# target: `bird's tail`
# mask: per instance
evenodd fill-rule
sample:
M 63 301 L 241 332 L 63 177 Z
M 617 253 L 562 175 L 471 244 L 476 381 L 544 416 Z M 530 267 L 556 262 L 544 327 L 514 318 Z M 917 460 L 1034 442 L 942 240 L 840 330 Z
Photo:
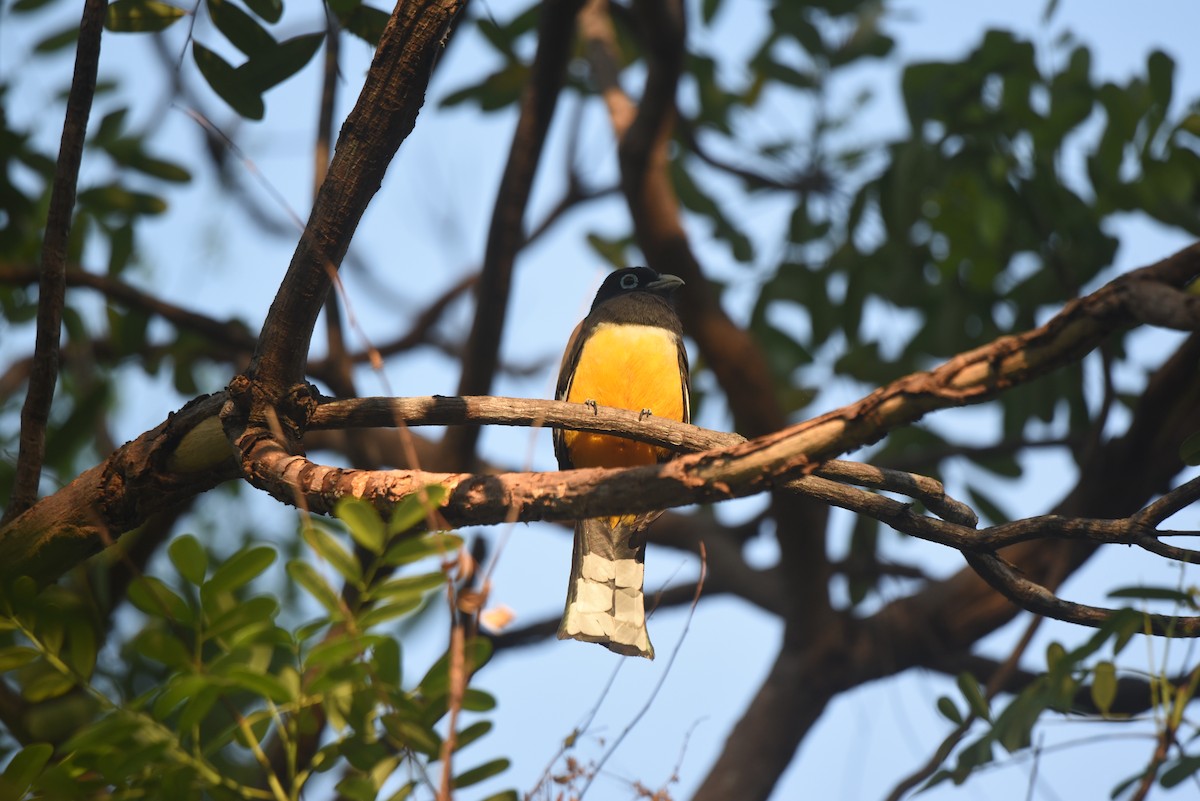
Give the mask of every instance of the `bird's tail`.
M 645 543 L 638 541 L 637 527 L 620 524 L 621 518 L 601 518 L 576 521 L 571 574 L 566 606 L 558 631 L 558 639 L 572 638 L 601 644 L 619 654 L 653 659 L 654 653 L 645 623 L 643 584 Z

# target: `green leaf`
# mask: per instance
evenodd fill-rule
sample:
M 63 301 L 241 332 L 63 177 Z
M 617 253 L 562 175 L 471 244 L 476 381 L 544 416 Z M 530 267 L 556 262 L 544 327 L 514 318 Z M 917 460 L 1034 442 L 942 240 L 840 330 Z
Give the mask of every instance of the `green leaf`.
M 224 677 L 235 686 L 252 692 L 276 703 L 287 703 L 294 700 L 293 694 L 285 684 L 273 675 L 257 672 L 243 666 L 235 665 L 225 672 Z
M 142 576 L 132 582 L 128 591 L 128 599 L 136 608 L 153 617 L 164 618 L 175 623 L 191 624 L 194 618 L 193 612 L 186 602 L 163 582 L 152 576 Z
M 628 263 L 627 251 L 633 242 L 627 237 L 619 238 L 609 238 L 596 233 L 589 233 L 586 237 L 587 243 L 597 255 L 615 269 L 624 268 Z
M 288 575 L 299 584 L 322 605 L 334 620 L 340 620 L 343 614 L 340 599 L 338 595 L 319 572 L 309 563 L 299 560 L 293 560 L 287 564 Z
M 256 14 L 265 21 L 269 23 L 274 23 L 278 22 L 282 14 L 283 7 L 282 0 L 245 0 L 247 6 Z
M 1107 716 L 1116 697 L 1117 691 L 1117 683 L 1115 667 L 1111 661 L 1100 661 L 1092 669 L 1091 697 L 1096 707 L 1103 715 Z
M 350 775 L 338 782 L 336 786 L 338 797 L 348 799 L 348 801 L 375 801 L 379 788 L 370 775 Z
M 951 722 L 957 725 L 961 725 L 964 721 L 961 713 L 952 700 L 946 696 L 940 696 L 937 701 L 937 708 L 940 713 Z
M 1035 684 L 1030 686 L 1013 700 L 996 719 L 993 725 L 993 734 L 1002 747 L 1010 753 L 1029 747 L 1031 743 L 1031 731 L 1046 707 L 1046 694 L 1044 685 Z
M 449 689 L 449 654 L 444 654 L 429 670 L 418 685 L 418 691 L 428 699 L 433 699 L 446 695 Z M 491 641 L 482 637 L 474 637 L 466 641 L 464 648 L 464 661 L 468 673 L 473 673 L 490 658 L 492 651 Z
M 390 16 L 387 12 L 377 8 L 363 4 L 359 4 L 348 15 L 338 17 L 343 28 L 373 46 L 377 46 Z
M 421 524 L 428 516 L 431 511 L 437 509 L 443 502 L 447 494 L 447 490 L 445 486 L 438 484 L 431 484 L 423 488 L 423 492 L 416 492 L 407 496 L 393 510 L 388 522 L 388 535 L 393 536 L 405 532 Z
M 92 138 L 94 142 L 101 145 L 117 141 L 124 129 L 129 110 L 127 107 L 122 107 L 105 114 L 96 127 Z
M 340 498 L 335 506 L 335 516 L 346 524 L 352 538 L 362 547 L 374 554 L 382 554 L 385 545 L 386 529 L 380 514 L 367 502 L 352 496 Z
M 275 40 L 255 19 L 235 5 L 225 0 L 207 0 L 207 6 L 210 17 L 217 28 L 235 47 L 247 56 L 273 51 L 277 44 Z
M 191 668 L 192 656 L 188 649 L 176 636 L 161 628 L 147 628 L 140 632 L 134 640 L 134 646 L 138 652 L 149 658 L 175 670 L 186 670 Z
M 195 696 L 203 689 L 212 685 L 213 679 L 205 674 L 189 674 L 175 673 L 168 681 L 164 689 L 155 700 L 152 710 L 154 717 L 160 720 L 164 719 L 182 702 Z
M 1131 598 L 1136 599 L 1169 601 L 1193 608 L 1197 606 L 1196 601 L 1192 594 L 1184 591 L 1166 587 L 1132 586 L 1113 590 L 1107 595 L 1111 598 Z
M 437 532 L 415 537 L 409 537 L 388 548 L 383 558 L 385 564 L 392 566 L 400 566 L 433 556 L 445 557 L 454 554 L 461 546 L 463 541 L 461 537 L 448 533 Z
M 991 716 L 989 705 L 977 680 L 968 671 L 958 674 L 957 683 L 972 713 L 981 719 L 990 720 Z
M 414 790 L 419 786 L 417 780 L 410 780 L 386 800 L 389 801 L 407 801 L 411 796 Z
M 89 619 L 81 617 L 73 617 L 68 622 L 68 646 L 66 661 L 76 673 L 86 681 L 91 678 L 96 663 L 97 649 L 95 632 Z
M 1066 651 L 1062 644 L 1055 641 L 1050 643 L 1047 647 L 1046 652 L 1046 662 L 1048 671 L 1054 671 L 1063 661 L 1066 656 Z
M 11 646 L 0 650 L 0 672 L 6 672 L 34 662 L 40 656 L 40 652 L 34 648 L 22 646 Z
M 492 730 L 493 726 L 492 721 L 482 720 L 470 725 L 465 728 L 458 733 L 455 739 L 455 751 L 457 752 L 484 736 Z
M 14 798 L 21 798 L 43 771 L 54 751 L 54 747 L 47 743 L 35 743 L 22 748 L 11 760 L 3 771 L 3 789 Z
M 1190 755 L 1180 759 L 1169 768 L 1163 772 L 1160 782 L 1164 788 L 1172 788 L 1185 781 L 1200 771 L 1200 755 Z
M 182 577 L 194 585 L 198 586 L 203 585 L 207 569 L 207 553 L 196 537 L 190 534 L 185 534 L 173 540 L 168 548 L 168 552 L 171 562 Z
M 1109 620 L 1105 621 L 1105 626 L 1111 626 L 1114 633 L 1113 652 L 1114 656 L 1119 655 L 1135 634 L 1141 633 L 1144 626 L 1144 614 L 1132 609 L 1120 609 L 1110 616 Z
M 181 712 L 176 724 L 176 731 L 189 731 L 203 722 L 220 696 L 219 688 L 210 684 L 188 699 Z
M 264 572 L 275 560 L 277 556 L 275 549 L 268 546 L 255 546 L 237 552 L 215 569 L 212 575 L 202 586 L 202 592 L 208 599 L 224 593 L 231 593 L 239 589 Z
M 1173 92 L 1173 82 L 1175 67 L 1175 60 L 1162 51 L 1155 50 L 1150 54 L 1147 64 L 1148 84 L 1152 99 L 1163 109 L 1169 106 Z
M 434 758 L 440 753 L 441 740 L 435 731 L 415 721 L 393 713 L 383 717 L 382 722 L 388 733 L 402 744 L 428 756 Z
M 235 70 L 238 78 L 260 94 L 290 78 L 308 64 L 323 43 L 326 34 L 317 33 L 295 37 L 280 43 L 274 49 L 258 51 L 250 55 L 249 60 Z
M 210 86 L 232 109 L 245 118 L 253 120 L 261 120 L 266 111 L 259 91 L 230 65 L 214 52 L 204 47 L 197 42 L 193 42 L 193 53 L 194 59 L 201 73 Z
M 391 621 L 409 614 L 421 607 L 422 597 L 405 597 L 400 600 L 376 606 L 359 616 L 358 623 L 364 629 L 369 629 L 374 626 Z
M 155 215 L 163 213 L 167 208 L 166 202 L 160 197 L 147 193 L 130 191 L 116 184 L 108 184 L 79 192 L 78 198 L 81 206 L 91 207 L 98 216 L 113 215 Z
M 419 600 L 429 591 L 441 588 L 446 582 L 446 575 L 439 571 L 412 576 L 392 579 L 370 588 L 364 596 L 371 600 L 387 599 L 395 599 L 407 596 L 413 596 Z
M 53 0 L 17 0 L 10 6 L 10 10 L 15 13 L 28 13 L 39 9 Z
M 50 53 L 65 49 L 74 45 L 78 39 L 80 29 L 75 24 L 46 37 L 39 41 L 33 49 L 38 53 Z
M 302 534 L 303 538 L 313 550 L 347 580 L 354 585 L 361 588 L 363 582 L 361 568 L 357 559 L 329 533 L 319 526 L 310 524 L 304 527 Z
M 342 637 L 329 639 L 319 644 L 312 649 L 304 660 L 304 666 L 307 671 L 319 667 L 335 666 L 348 663 L 357 659 L 373 647 L 377 647 L 390 639 L 376 635 L 369 635 L 357 637 L 347 635 Z
M 462 705 L 463 709 L 474 712 L 484 712 L 492 710 L 496 707 L 497 703 L 495 697 L 485 691 L 473 688 L 467 688 L 464 693 Z
M 455 776 L 453 780 L 453 786 L 458 789 L 473 785 L 492 777 L 508 769 L 511 763 L 507 758 L 499 758 L 483 764 Z
M 962 784 L 974 769 L 989 763 L 993 760 L 993 741 L 989 736 L 985 736 L 960 751 L 956 765 L 952 773 L 952 778 L 955 784 Z
M 376 676 L 380 682 L 393 687 L 399 687 L 402 678 L 401 667 L 401 654 L 398 642 L 390 637 L 382 637 L 376 642 L 372 655 L 372 661 L 375 667 Z
M 108 6 L 103 27 L 114 32 L 155 32 L 164 30 L 186 14 L 184 10 L 156 0 L 117 0 Z
M 278 602 L 271 596 L 258 596 L 238 603 L 217 617 L 204 632 L 206 640 L 225 637 L 238 638 L 248 633 L 259 631 L 265 627 L 273 625 L 273 620 L 279 609 Z
M 514 790 L 510 789 L 492 795 L 482 800 L 484 801 L 520 801 L 520 795 Z
M 141 151 L 120 162 L 128 167 L 149 176 L 165 181 L 175 183 L 185 183 L 191 180 L 191 173 L 183 167 L 173 162 L 152 157 Z
M 1186 438 L 1180 447 L 1180 457 L 1186 464 L 1191 466 L 1200 465 L 1200 432 L 1196 432 Z
M 76 683 L 74 679 L 66 675 L 55 672 L 46 672 L 31 680 L 22 687 L 21 694 L 23 698 L 31 703 L 38 703 L 55 698 L 61 697 L 73 689 Z
M 508 107 L 518 100 L 530 77 L 530 67 L 522 62 L 513 61 L 488 76 L 481 82 L 452 92 L 442 100 L 441 107 L 449 107 L 473 101 L 477 103 L 482 111 L 495 111 Z

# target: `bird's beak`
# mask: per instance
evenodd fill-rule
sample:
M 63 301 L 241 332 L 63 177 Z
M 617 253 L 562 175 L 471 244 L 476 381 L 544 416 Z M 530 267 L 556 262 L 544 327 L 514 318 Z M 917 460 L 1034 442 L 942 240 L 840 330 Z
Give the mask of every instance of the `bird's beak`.
M 671 274 L 660 274 L 658 278 L 645 286 L 645 289 L 658 292 L 668 293 L 684 285 L 683 279 Z

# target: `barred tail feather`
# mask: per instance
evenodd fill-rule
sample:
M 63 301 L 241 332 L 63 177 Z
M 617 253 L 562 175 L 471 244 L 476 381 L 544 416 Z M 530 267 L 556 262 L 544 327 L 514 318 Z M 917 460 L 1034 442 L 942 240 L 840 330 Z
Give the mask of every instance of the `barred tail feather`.
M 601 644 L 617 653 L 653 659 L 654 653 L 645 623 L 643 585 L 645 544 L 635 547 L 631 541 L 636 532 L 635 527 L 611 523 L 618 518 L 579 520 L 575 527 L 571 574 L 566 606 L 558 632 L 558 639 L 572 638 Z

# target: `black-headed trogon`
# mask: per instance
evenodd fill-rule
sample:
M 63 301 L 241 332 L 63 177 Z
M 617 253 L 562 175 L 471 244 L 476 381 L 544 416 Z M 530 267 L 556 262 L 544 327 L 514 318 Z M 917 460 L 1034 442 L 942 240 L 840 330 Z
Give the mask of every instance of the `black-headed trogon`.
M 609 275 L 599 288 L 589 313 L 574 331 L 565 351 L 555 396 L 561 400 L 642 411 L 690 423 L 689 369 L 680 320 L 671 304 L 671 296 L 683 280 L 643 267 L 621 269 Z M 640 533 L 662 513 L 658 512 L 576 521 L 569 589 L 557 637 L 600 643 L 616 653 L 654 658 L 645 623 L 643 585 L 645 541 Z M 561 469 L 636 466 L 669 460 L 671 451 L 620 437 L 556 429 L 554 435 L 555 452 Z

